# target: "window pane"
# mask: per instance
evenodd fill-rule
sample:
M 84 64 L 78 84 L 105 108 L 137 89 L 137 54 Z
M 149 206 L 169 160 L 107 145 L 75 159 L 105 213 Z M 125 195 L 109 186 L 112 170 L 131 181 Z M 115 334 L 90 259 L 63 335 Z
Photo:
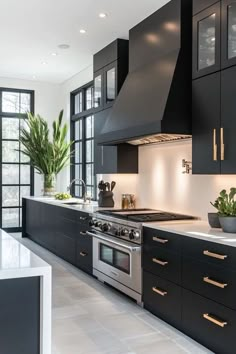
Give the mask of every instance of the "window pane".
M 110 102 L 114 100 L 115 98 L 115 68 L 111 68 L 113 69 L 108 70 L 106 74 L 107 78 L 106 97 L 107 102 Z
M 20 184 L 30 184 L 30 166 L 28 165 L 21 165 L 20 168 Z
M 86 89 L 86 110 L 91 109 L 93 105 L 92 98 L 93 100 L 93 91 L 91 86 L 90 88 Z
M 5 162 L 19 162 L 19 151 L 16 150 L 19 150 L 19 143 L 15 141 L 2 141 L 2 161 Z
M 26 93 L 21 93 L 20 96 L 20 113 L 25 113 L 30 112 L 30 96 L 31 98 L 30 94 Z
M 80 186 L 76 185 L 75 188 L 75 196 L 78 197 L 82 197 L 82 186 Z
M 83 136 L 82 125 L 82 119 L 81 119 L 75 122 L 75 140 L 81 140 Z
M 212 14 L 212 15 L 200 21 L 199 20 L 198 29 L 198 69 L 200 70 L 213 65 L 215 64 L 215 47 L 216 45 L 215 40 L 216 21 L 215 14 Z
M 100 74 L 99 76 L 95 77 L 94 82 L 94 106 L 95 108 L 100 106 L 101 105 L 102 91 L 102 78 Z
M 74 113 L 76 114 L 81 113 L 83 109 L 82 104 L 82 92 L 78 93 L 76 96 L 75 94 L 74 101 Z
M 93 137 L 94 135 L 94 116 L 90 116 L 86 118 L 86 138 L 88 139 Z
M 17 186 L 3 186 L 2 189 L 2 206 L 19 206 L 19 187 Z
M 14 113 L 19 113 L 20 111 L 19 102 L 19 98 L 20 94 L 16 92 L 3 92 L 2 95 L 2 110 L 3 112 Z
M 30 196 L 31 192 L 30 194 L 30 186 L 21 186 L 20 189 L 20 205 L 22 205 L 22 198 L 25 197 Z
M 82 165 L 81 164 L 79 165 L 75 165 L 75 178 L 78 179 L 82 179 Z
M 5 184 L 19 184 L 19 165 L 15 165 L 3 164 L 2 167 L 2 183 Z
M 19 139 L 19 119 L 17 118 L 2 118 L 2 138 L 5 139 Z
M 10 209 L 2 209 L 2 226 L 3 228 L 14 227 L 19 227 L 19 209 L 17 208 L 14 208 Z
M 91 164 L 87 164 L 86 167 L 86 184 L 89 185 L 93 185 L 94 176 L 93 175 L 93 165 Z
M 93 199 L 94 199 L 94 188 L 92 187 L 87 187 L 87 196 Z
M 75 143 L 75 163 L 82 163 L 82 142 L 78 142 L 80 143 Z
M 26 155 L 24 153 L 20 152 L 20 162 L 23 163 L 30 163 L 30 158 Z M 20 146 L 20 150 L 24 151 L 24 147 L 21 143 Z

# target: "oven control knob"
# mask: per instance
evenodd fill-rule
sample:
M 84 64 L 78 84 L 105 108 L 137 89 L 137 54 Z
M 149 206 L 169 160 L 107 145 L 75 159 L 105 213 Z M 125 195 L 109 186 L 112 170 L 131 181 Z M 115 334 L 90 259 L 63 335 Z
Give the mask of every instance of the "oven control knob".
M 110 227 L 109 224 L 105 223 L 100 226 L 100 227 L 102 231 L 102 232 L 106 232 L 109 231 Z
M 127 229 L 121 229 L 120 234 L 122 236 L 128 236 L 129 234 L 129 230 Z
M 96 220 L 94 219 L 92 219 L 89 221 L 89 225 L 90 227 L 95 226 L 95 224 Z
M 140 235 L 139 231 L 131 230 L 129 234 L 129 239 L 131 240 L 135 240 L 139 239 Z
M 101 227 L 102 223 L 99 221 L 95 220 L 94 222 L 94 226 L 97 227 Z

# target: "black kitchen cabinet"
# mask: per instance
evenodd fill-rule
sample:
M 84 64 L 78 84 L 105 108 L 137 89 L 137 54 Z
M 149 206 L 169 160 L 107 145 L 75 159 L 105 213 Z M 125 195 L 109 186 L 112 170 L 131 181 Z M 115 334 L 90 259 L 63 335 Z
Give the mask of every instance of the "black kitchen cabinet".
M 193 72 L 192 74 L 194 79 L 220 70 L 221 58 L 221 4 L 222 3 L 218 2 L 199 13 L 193 17 Z
M 112 106 L 116 97 L 118 94 L 128 73 L 128 41 L 121 39 L 117 39 L 110 44 L 106 47 L 94 55 L 94 108 L 95 112 L 105 109 Z
M 25 219 L 25 225 L 23 229 L 23 237 L 28 237 L 34 241 L 65 260 L 91 274 L 92 274 L 92 238 L 86 235 L 86 233 L 89 229 L 89 214 L 64 207 L 52 205 L 34 200 L 24 199 L 22 213 L 23 211 L 23 219 Z M 86 252 L 86 257 L 80 254 Z
M 200 12 L 206 9 L 212 5 L 219 1 L 220 0 L 193 0 L 193 15 L 195 15 Z
M 220 103 L 221 95 L 220 88 L 221 76 L 219 71 L 218 73 L 211 74 L 193 81 L 192 90 L 192 133 L 193 145 L 192 150 L 193 170 L 193 174 L 220 174 L 220 164 L 219 147 L 220 141 L 219 137 L 220 131 Z
M 221 23 L 221 41 L 222 45 L 221 56 L 221 64 L 222 68 L 226 68 L 233 65 L 236 65 L 236 1 L 232 0 L 222 0 Z
M 121 144 L 114 146 L 102 146 L 98 145 L 96 139 L 100 134 L 108 116 L 111 112 L 111 108 L 95 113 L 94 122 L 95 148 L 94 154 L 95 168 L 95 174 L 101 174 L 124 173 L 138 173 L 138 147 L 128 144 Z

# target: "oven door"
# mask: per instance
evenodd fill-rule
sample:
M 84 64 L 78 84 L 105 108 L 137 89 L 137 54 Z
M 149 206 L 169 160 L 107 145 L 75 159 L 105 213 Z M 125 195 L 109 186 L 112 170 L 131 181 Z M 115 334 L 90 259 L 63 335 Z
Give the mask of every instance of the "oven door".
M 93 268 L 127 287 L 141 294 L 141 286 L 142 288 L 141 279 L 141 246 L 122 240 L 117 239 L 111 236 L 104 235 L 96 232 L 88 232 L 89 235 L 93 237 Z

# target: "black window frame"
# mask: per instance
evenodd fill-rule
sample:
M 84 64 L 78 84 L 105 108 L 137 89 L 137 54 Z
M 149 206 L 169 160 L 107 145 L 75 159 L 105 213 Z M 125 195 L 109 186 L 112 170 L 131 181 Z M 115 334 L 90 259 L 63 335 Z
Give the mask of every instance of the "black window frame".
M 34 115 L 35 103 L 35 91 L 33 90 L 13 88 L 4 87 L 0 87 L 0 152 L 1 156 L 0 161 L 1 168 L 0 175 L 0 227 L 8 232 L 18 232 L 22 231 L 22 204 L 20 200 L 20 193 L 19 196 L 19 206 L 9 206 L 3 207 L 3 200 L 2 187 L 7 186 L 12 186 L 16 187 L 25 186 L 30 186 L 30 196 L 34 196 L 34 169 L 30 164 L 30 184 L 20 184 L 22 183 L 14 184 L 3 184 L 2 181 L 3 180 L 2 175 L 2 164 L 17 165 L 29 165 L 29 163 L 25 163 L 20 161 L 18 162 L 2 162 L 2 141 L 10 141 L 14 142 L 19 140 L 15 139 L 2 139 L 2 118 L 16 118 L 18 117 L 23 119 L 26 118 L 26 114 L 22 113 L 18 113 L 2 112 L 2 92 L 10 92 L 23 93 L 30 94 L 30 112 Z M 2 227 L 2 221 L 3 209 L 19 209 L 19 223 L 19 227 L 10 227 L 6 228 Z M 20 175 L 20 169 L 18 174 Z M 19 180 L 20 183 L 20 176 Z
M 71 123 L 70 127 L 71 135 L 71 140 L 76 142 L 75 143 L 72 148 L 75 152 L 75 144 L 81 142 L 82 144 L 82 163 L 75 163 L 75 153 L 72 155 L 71 160 L 70 179 L 72 180 L 76 178 L 76 171 L 75 173 L 76 166 L 81 165 L 82 167 L 82 178 L 85 182 L 88 188 L 93 188 L 93 195 L 92 200 L 97 200 L 96 177 L 94 173 L 93 180 L 93 185 L 88 185 L 86 182 L 86 165 L 89 164 L 93 165 L 93 173 L 94 171 L 94 159 L 92 163 L 86 162 L 86 142 L 94 140 L 94 133 L 92 138 L 86 138 L 86 118 L 93 116 L 94 120 L 93 94 L 94 84 L 92 80 L 90 82 L 71 92 L 70 97 L 70 109 Z M 72 195 L 78 198 L 82 198 L 84 193 L 84 187 L 82 184 L 74 183 L 71 190 Z M 75 113 L 75 96 L 81 93 L 82 95 L 82 111 L 78 113 Z M 80 119 L 82 122 L 82 138 L 76 141 L 75 134 L 75 125 Z M 91 108 L 86 110 L 86 93 L 88 89 L 91 89 Z M 76 187 L 81 187 L 80 190 L 81 193 L 77 194 L 76 191 Z M 94 147 L 93 149 L 93 157 L 94 155 Z

